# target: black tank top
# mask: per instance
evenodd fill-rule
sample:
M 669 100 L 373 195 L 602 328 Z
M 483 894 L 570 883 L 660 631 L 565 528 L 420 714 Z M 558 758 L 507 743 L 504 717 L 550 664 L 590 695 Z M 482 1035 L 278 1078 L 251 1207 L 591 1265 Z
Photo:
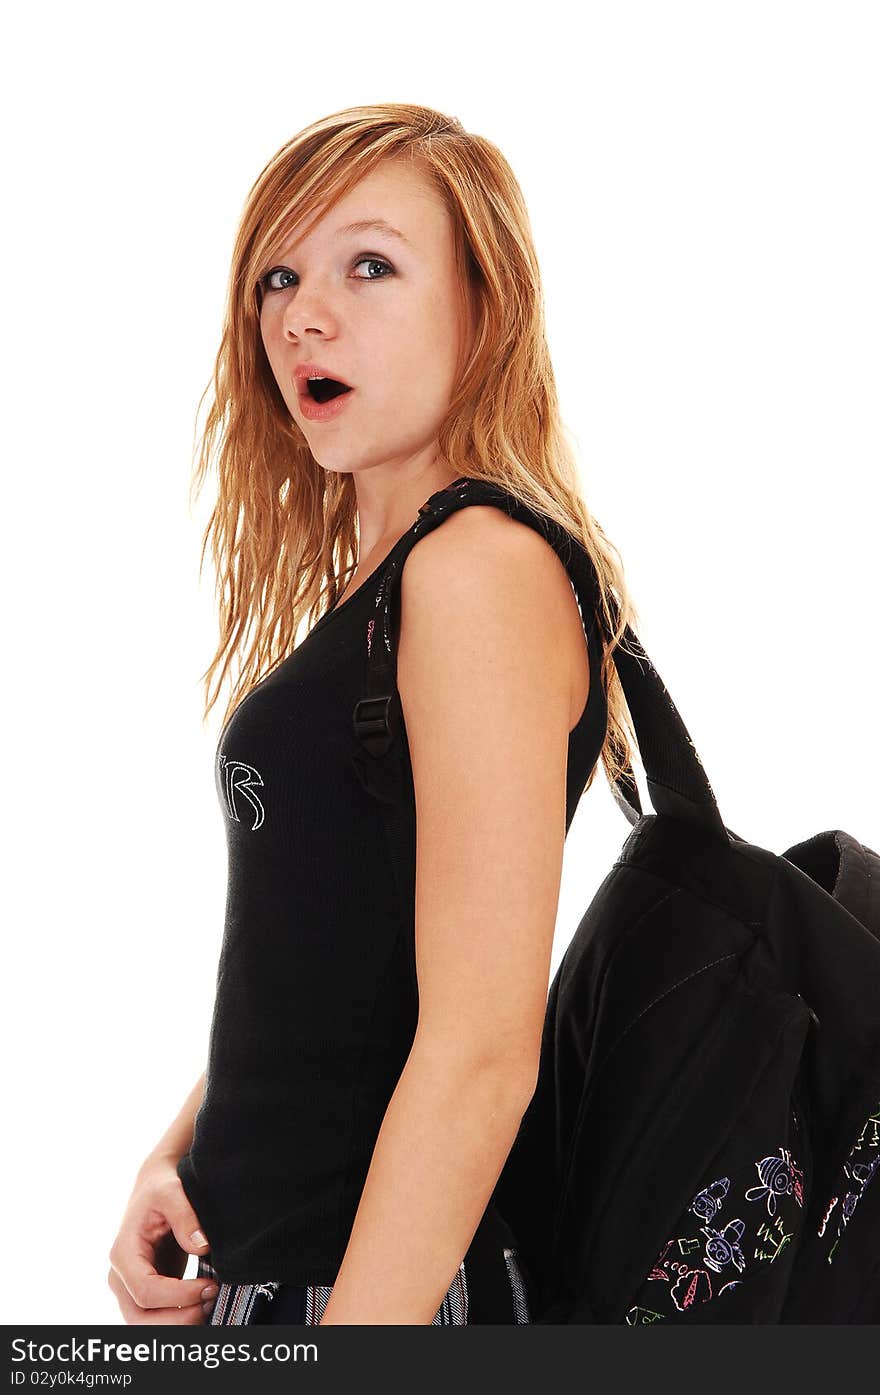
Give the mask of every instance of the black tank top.
M 382 1119 L 413 1043 L 418 1004 L 414 966 L 415 810 L 405 733 L 400 756 L 407 774 L 401 799 L 379 803 L 356 772 L 361 749 L 353 729 L 353 710 L 365 694 L 364 636 L 389 569 L 396 579 L 430 512 L 432 527 L 442 523 L 446 501 L 462 507 L 461 478 L 426 501 L 412 527 L 353 593 L 318 621 L 299 645 L 239 703 L 218 740 L 215 772 L 228 845 L 228 885 L 203 1101 L 196 1116 L 193 1142 L 176 1169 L 210 1241 L 212 1264 L 222 1281 L 334 1284 L 347 1245 Z M 599 677 L 601 648 L 587 597 L 578 597 L 589 641 L 590 687 L 584 710 L 569 736 L 566 832 L 604 741 L 608 709 Z M 517 507 L 516 516 L 542 530 L 542 521 Z M 480 487 L 469 502 L 488 502 Z

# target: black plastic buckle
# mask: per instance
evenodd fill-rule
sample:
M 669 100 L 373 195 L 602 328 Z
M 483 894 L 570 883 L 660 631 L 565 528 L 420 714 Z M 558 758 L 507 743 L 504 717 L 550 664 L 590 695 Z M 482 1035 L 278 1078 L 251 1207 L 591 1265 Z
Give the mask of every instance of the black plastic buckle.
M 391 738 L 392 732 L 389 717 L 392 695 L 363 698 L 356 703 L 353 716 L 353 723 L 356 736 L 362 741 L 372 737 L 381 736 Z

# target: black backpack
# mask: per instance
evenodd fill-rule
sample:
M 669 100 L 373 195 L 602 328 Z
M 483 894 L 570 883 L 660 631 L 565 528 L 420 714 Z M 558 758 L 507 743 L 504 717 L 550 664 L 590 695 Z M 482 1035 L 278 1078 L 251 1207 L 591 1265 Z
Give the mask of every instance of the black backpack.
M 880 1167 L 880 856 L 841 829 L 819 833 L 778 856 L 726 830 L 703 767 L 671 696 L 630 628 L 613 656 L 632 718 L 654 814 L 644 815 L 631 767 L 612 788 L 615 799 L 633 828 L 578 926 L 549 989 L 537 1087 L 492 1197 L 514 1233 L 532 1285 L 532 1321 L 547 1323 L 868 1323 L 880 1320 L 880 1181 L 870 1185 Z M 354 708 L 355 766 L 365 787 L 392 809 L 401 794 L 405 733 L 396 685 L 397 588 L 405 547 L 381 574 L 365 644 L 366 695 Z M 600 624 L 599 592 L 592 563 L 579 541 L 493 484 L 463 477 L 428 500 L 410 534 L 413 543 L 456 508 L 490 502 L 542 531 L 570 571 L 587 624 Z

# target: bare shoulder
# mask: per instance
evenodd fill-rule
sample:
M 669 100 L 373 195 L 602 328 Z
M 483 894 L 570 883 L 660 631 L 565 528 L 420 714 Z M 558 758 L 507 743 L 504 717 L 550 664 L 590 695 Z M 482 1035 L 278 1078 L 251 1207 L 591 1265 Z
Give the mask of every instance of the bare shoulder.
M 560 693 L 569 730 L 582 712 L 589 689 L 589 667 L 582 621 L 569 575 L 555 549 L 537 529 L 512 517 L 496 506 L 471 504 L 456 511 L 420 539 L 408 555 L 401 576 L 400 688 L 436 684 L 438 672 L 457 673 L 459 682 L 473 683 L 479 672 L 497 688 L 528 682 L 543 686 L 545 701 Z
M 471 504 L 456 511 L 426 535 L 412 549 L 402 573 L 401 594 L 411 613 L 424 600 L 436 603 L 441 593 L 461 601 L 467 599 L 478 615 L 515 599 L 521 620 L 551 624 L 565 613 L 573 596 L 568 573 L 553 547 L 536 529 L 492 505 Z

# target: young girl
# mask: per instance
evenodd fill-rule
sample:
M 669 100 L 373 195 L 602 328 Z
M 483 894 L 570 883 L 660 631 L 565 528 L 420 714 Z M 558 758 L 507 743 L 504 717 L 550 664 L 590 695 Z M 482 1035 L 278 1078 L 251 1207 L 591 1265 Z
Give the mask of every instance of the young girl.
M 529 1323 L 533 1281 L 493 1193 L 536 1083 L 565 836 L 600 756 L 610 777 L 630 758 L 628 713 L 608 655 L 634 614 L 613 548 L 579 496 L 545 341 L 540 280 L 521 190 L 498 149 L 437 111 L 392 103 L 346 110 L 316 123 L 280 149 L 251 188 L 235 243 L 227 315 L 197 478 L 216 453 L 220 494 L 209 525 L 220 584 L 222 640 L 206 679 L 238 653 L 241 674 L 217 748 L 216 784 L 229 847 L 229 885 L 207 1071 L 141 1169 L 111 1255 L 110 1283 L 127 1322 L 435 1324 Z M 373 730 L 364 677 L 371 644 L 387 644 L 397 686 L 378 726 L 393 733 L 392 785 L 360 738 Z M 558 534 L 591 558 L 606 613 L 583 613 Z M 189 1254 L 198 1255 L 197 1277 L 181 1279 Z M 616 630 L 603 601 L 612 592 L 619 612 Z

